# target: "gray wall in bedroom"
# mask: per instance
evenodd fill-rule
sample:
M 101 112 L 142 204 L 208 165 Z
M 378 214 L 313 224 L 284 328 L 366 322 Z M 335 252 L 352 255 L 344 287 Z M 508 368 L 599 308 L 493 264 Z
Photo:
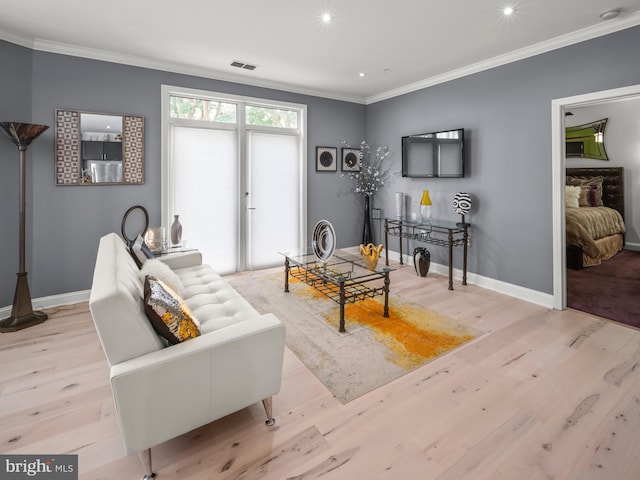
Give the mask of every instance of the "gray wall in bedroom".
M 467 191 L 473 196 L 473 208 L 466 220 L 472 223 L 472 246 L 469 252 L 469 272 L 549 294 L 553 292 L 552 232 L 551 103 L 553 99 L 626 86 L 640 83 L 640 26 L 595 39 L 370 105 L 367 111 L 367 136 L 378 143 L 390 145 L 396 152 L 394 159 L 399 170 L 401 137 L 405 135 L 461 127 L 465 128 L 467 152 L 467 176 L 462 179 L 418 179 L 398 178 L 374 200 L 385 208 L 387 215 L 392 215 L 395 191 L 405 192 L 416 202 L 422 190 L 429 189 L 434 205 L 433 218 L 459 219 L 450 205 L 456 192 Z M 435 246 L 429 249 L 435 262 L 446 263 L 446 250 Z M 461 268 L 461 255 L 456 252 L 455 266 Z M 397 241 L 391 246 L 397 249 Z
M 19 207 L 19 153 L 17 147 L 0 133 L 0 236 L 0 307 L 12 302 L 17 279 L 16 275 L 19 265 L 18 249 Z M 31 65 L 32 53 L 30 49 L 10 44 L 3 45 L 0 41 L 0 63 L 2 70 L 0 77 L 0 121 L 15 121 L 28 123 L 32 122 L 31 113 Z M 27 208 L 27 239 L 29 239 L 31 213 Z M 31 171 L 30 159 L 28 156 L 27 167 L 27 180 L 30 179 Z M 31 196 L 26 196 L 26 203 L 31 204 Z M 27 248 L 31 247 L 28 241 Z
M 32 298 L 90 289 L 97 244 L 100 236 L 113 231 L 119 232 L 123 214 L 131 205 L 142 204 L 149 210 L 151 225 L 160 225 L 161 85 L 166 84 L 306 104 L 308 109 L 308 231 L 321 218 L 331 219 L 337 229 L 339 246 L 355 245 L 360 240 L 352 221 L 360 211 L 355 203 L 344 201 L 344 184 L 338 173 L 320 174 L 315 172 L 315 145 L 339 145 L 343 138 L 360 140 L 364 135 L 366 107 L 362 105 L 196 77 L 42 52 L 34 51 L 32 69 L 16 80 L 15 84 L 29 85 L 31 98 L 30 113 L 34 122 L 47 124 L 53 127 L 56 108 L 101 112 L 138 114 L 145 117 L 145 184 L 140 186 L 55 186 L 54 181 L 54 133 L 52 128 L 29 148 L 29 157 L 33 164 L 32 198 L 28 207 L 33 213 L 32 229 L 33 247 L 28 253 L 28 267 Z M 0 306 L 10 305 L 12 301 L 18 253 L 17 240 L 6 248 L 4 240 L 0 251 L 1 277 Z M 6 213 L 3 205 L 0 222 L 12 221 L 17 214 L 17 204 L 3 192 L 4 203 L 13 203 Z M 13 81 L 6 83 L 3 77 L 0 81 L 2 103 L 13 98 Z M 0 57 L 7 58 L 16 47 L 0 40 Z M 2 142 L 3 153 L 9 143 L 11 155 L 17 155 L 10 143 Z M 17 236 L 17 226 L 7 230 Z

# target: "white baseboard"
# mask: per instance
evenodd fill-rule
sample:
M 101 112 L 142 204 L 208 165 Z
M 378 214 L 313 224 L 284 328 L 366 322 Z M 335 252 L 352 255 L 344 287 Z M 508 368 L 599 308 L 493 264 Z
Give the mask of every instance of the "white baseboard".
M 638 251 L 640 251 L 640 244 L 634 243 L 628 243 L 628 242 L 624 244 L 624 249 Z
M 81 291 L 43 297 L 32 299 L 32 304 L 33 310 L 43 310 L 49 308 L 89 301 L 90 290 L 85 290 Z M 11 314 L 12 306 L 8 306 L 0 308 L 0 318 L 8 318 Z
M 472 273 L 468 273 L 466 282 L 485 288 L 549 308 L 553 308 L 554 304 L 552 295 L 497 280 Z M 33 310 L 38 310 L 88 301 L 90 290 L 80 291 L 32 299 Z M 442 275 L 448 276 L 448 266 L 431 262 L 429 270 Z M 0 319 L 10 317 L 12 306 L 0 308 Z M 453 274 L 455 280 L 462 280 L 462 270 L 454 268 Z M 413 266 L 413 258 L 408 255 L 403 255 L 403 263 Z M 399 261 L 399 253 L 389 250 L 389 258 L 395 261 Z M 352 247 L 344 249 L 355 253 L 359 253 L 359 247 Z M 637 249 L 640 250 L 640 244 Z
M 554 308 L 554 300 L 553 295 L 526 288 L 468 272 L 467 275 L 467 283 L 472 284 L 532 303 L 549 308 Z M 448 266 L 432 262 L 429 270 L 448 277 Z M 454 279 L 461 281 L 462 277 L 462 270 L 454 268 L 453 273 Z M 391 250 L 389 252 L 389 258 L 399 262 L 400 257 L 399 253 Z M 408 255 L 403 255 L 403 263 L 409 265 L 413 265 L 413 258 Z

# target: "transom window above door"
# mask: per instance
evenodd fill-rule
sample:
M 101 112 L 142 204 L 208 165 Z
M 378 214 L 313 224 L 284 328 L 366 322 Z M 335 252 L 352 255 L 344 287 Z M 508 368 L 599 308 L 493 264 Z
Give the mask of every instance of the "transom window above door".
M 237 120 L 237 107 L 235 103 L 227 103 L 219 101 L 207 99 L 170 95 L 170 118 L 180 119 L 193 120 L 236 124 Z
M 202 98 L 170 95 L 170 118 L 236 124 L 237 120 L 237 104 Z M 290 129 L 299 129 L 299 110 L 256 105 L 246 105 L 244 109 L 245 113 L 245 124 L 249 126 L 260 126 Z
M 280 128 L 298 129 L 299 112 L 294 110 L 289 110 L 278 108 L 272 108 L 268 107 L 247 105 L 245 110 L 246 114 L 246 124 L 256 126 L 266 126 Z

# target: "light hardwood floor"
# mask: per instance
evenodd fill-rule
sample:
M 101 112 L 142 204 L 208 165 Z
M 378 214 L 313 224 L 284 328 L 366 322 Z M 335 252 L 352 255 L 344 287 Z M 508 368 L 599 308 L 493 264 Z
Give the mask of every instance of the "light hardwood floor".
M 431 274 L 425 279 L 418 278 L 411 267 L 404 266 L 392 273 L 392 291 L 486 332 L 481 338 L 343 406 L 290 351 L 286 350 L 281 393 L 274 397 L 275 428 L 265 427 L 263 407 L 258 404 L 153 448 L 153 462 L 160 479 L 265 479 L 326 480 L 349 479 L 536 479 L 640 479 L 640 332 L 578 311 L 554 311 L 471 285 L 447 291 L 445 278 Z M 0 453 L 78 453 L 80 479 L 138 479 L 142 471 L 136 456 L 124 456 L 109 385 L 107 364 L 85 303 L 52 310 L 48 322 L 16 333 L 0 334 Z M 259 282 L 261 271 L 240 275 Z

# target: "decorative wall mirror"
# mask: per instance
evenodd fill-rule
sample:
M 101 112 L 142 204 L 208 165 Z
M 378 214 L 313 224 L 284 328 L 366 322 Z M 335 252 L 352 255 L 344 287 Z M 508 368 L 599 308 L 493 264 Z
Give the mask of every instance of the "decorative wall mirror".
M 566 128 L 566 157 L 572 157 L 587 158 L 603 160 L 609 160 L 605 150 L 604 135 L 607 118 L 590 123 Z
M 56 141 L 56 166 L 55 173 L 57 185 L 93 185 L 138 184 L 144 183 L 144 117 L 137 116 L 63 110 L 56 110 L 56 125 L 55 129 Z

